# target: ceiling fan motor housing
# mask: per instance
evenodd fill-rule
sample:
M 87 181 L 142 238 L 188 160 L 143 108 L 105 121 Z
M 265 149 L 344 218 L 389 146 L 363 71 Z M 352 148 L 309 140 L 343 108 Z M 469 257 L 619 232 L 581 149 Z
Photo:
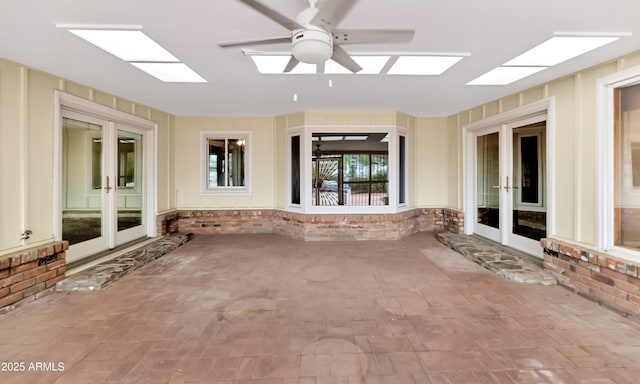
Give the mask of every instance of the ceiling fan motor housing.
M 333 36 L 329 33 L 321 29 L 307 29 L 303 30 L 295 31 L 292 36 L 292 52 L 294 57 L 301 62 L 311 64 L 321 64 L 327 61 L 332 56 L 333 50 Z

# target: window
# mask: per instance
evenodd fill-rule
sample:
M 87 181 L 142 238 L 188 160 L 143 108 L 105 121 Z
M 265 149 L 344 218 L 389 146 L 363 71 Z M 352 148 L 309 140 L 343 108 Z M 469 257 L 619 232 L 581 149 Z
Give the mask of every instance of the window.
M 312 205 L 317 206 L 384 206 L 389 205 L 388 190 L 389 183 L 388 170 L 388 134 L 383 132 L 356 133 L 312 133 L 312 144 L 313 148 L 311 161 L 312 183 Z
M 291 157 L 290 161 L 291 165 L 291 203 L 299 205 L 301 202 L 300 167 L 301 162 L 300 139 L 300 135 L 295 135 L 290 137 L 291 151 L 290 155 Z
M 202 132 L 204 160 L 203 185 L 203 193 L 219 193 L 248 192 L 248 169 L 247 169 L 249 149 L 249 132 Z
M 640 84 L 615 88 L 614 95 L 614 105 L 618 115 L 614 122 L 614 245 L 635 250 L 640 250 Z
M 640 161 L 638 157 L 640 150 L 640 66 L 635 66 L 604 77 L 597 81 L 597 117 L 596 156 L 597 176 L 596 182 L 597 190 L 596 245 L 598 249 L 611 253 L 617 257 L 635 262 L 640 261 Z
M 399 160 L 399 204 L 406 204 L 407 175 L 406 158 L 406 138 L 404 135 L 400 135 L 399 138 L 399 152 L 398 150 Z

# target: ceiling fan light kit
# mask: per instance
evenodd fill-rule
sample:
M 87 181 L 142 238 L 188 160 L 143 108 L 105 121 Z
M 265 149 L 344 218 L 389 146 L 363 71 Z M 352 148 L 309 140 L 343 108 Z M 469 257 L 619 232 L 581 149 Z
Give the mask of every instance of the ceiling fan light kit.
M 295 32 L 292 38 L 292 54 L 300 62 L 311 64 L 322 64 L 331 58 L 333 51 L 333 36 L 323 30 L 308 29 Z
M 238 0 L 279 24 L 291 32 L 290 36 L 283 36 L 270 38 L 218 44 L 222 48 L 276 44 L 280 44 L 291 41 L 292 56 L 284 72 L 290 72 L 301 62 L 307 64 L 315 64 L 320 68 L 330 59 L 353 73 L 360 72 L 363 68 L 341 46 L 348 44 L 359 44 L 396 43 L 410 42 L 414 35 L 414 30 L 402 29 L 337 29 L 336 27 L 359 0 L 323 0 L 321 8 L 317 6 L 319 0 L 308 0 L 309 7 L 301 11 L 294 20 L 258 0 Z

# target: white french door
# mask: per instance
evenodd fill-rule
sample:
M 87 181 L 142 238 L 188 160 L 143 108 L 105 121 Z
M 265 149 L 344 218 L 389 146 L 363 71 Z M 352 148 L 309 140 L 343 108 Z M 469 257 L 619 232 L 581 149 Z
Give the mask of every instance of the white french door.
M 61 213 L 60 238 L 69 241 L 70 247 L 67 253 L 67 261 L 72 262 L 93 254 L 109 249 L 147 235 L 146 210 L 147 191 L 145 170 L 148 157 L 144 152 L 147 130 L 69 110 L 61 110 L 61 137 Z
M 539 240 L 547 235 L 547 225 L 546 128 L 546 113 L 476 130 L 470 133 L 472 143 L 466 147 L 472 151 L 472 162 L 468 165 L 471 176 L 471 184 L 473 191 L 466 191 L 471 198 L 473 208 L 466 213 L 471 215 L 472 224 L 472 232 L 505 245 L 510 246 L 531 254 L 542 256 Z

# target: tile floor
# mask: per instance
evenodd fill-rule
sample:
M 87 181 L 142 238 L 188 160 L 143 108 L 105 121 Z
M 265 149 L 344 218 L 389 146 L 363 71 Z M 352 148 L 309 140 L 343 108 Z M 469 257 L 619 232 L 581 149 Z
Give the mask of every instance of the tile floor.
M 239 235 L 195 236 L 189 243 L 114 283 L 103 291 L 56 293 L 0 316 L 0 383 L 16 384 L 29 383 L 136 383 L 283 384 L 368 383 L 637 383 L 640 379 L 640 325 L 633 323 L 557 286 L 528 285 L 512 282 L 492 274 L 439 243 L 432 233 L 420 233 L 399 241 L 365 242 L 304 242 L 273 235 Z M 6 372 L 13 367 L 23 372 Z

